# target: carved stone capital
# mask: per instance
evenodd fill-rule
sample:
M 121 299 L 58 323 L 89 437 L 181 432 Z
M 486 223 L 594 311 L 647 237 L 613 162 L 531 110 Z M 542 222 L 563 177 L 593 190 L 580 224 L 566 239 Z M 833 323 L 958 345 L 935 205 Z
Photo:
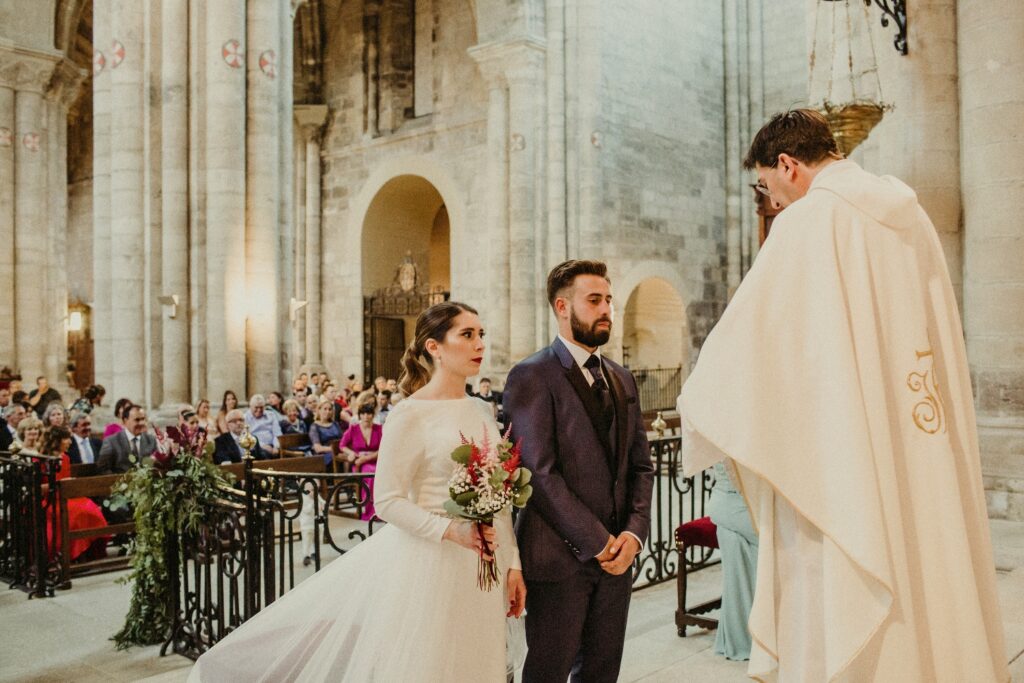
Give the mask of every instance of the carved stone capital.
M 294 105 L 294 118 L 302 133 L 305 141 L 318 140 L 322 132 L 323 127 L 327 120 L 329 109 L 327 105 L 321 105 L 305 104 L 305 105 Z
M 0 87 L 8 87 L 16 90 L 42 93 L 46 90 L 55 66 L 63 57 L 58 53 L 42 52 L 20 48 L 8 48 L 0 47 Z
M 481 73 L 489 88 L 500 87 L 516 80 L 542 78 L 545 65 L 546 43 L 535 38 L 527 37 L 508 41 L 485 43 L 469 48 L 468 53 L 477 63 Z
M 47 98 L 56 103 L 66 110 L 77 100 L 81 93 L 82 86 L 87 77 L 87 72 L 81 69 L 68 59 L 63 59 L 56 65 L 51 78 L 47 92 Z

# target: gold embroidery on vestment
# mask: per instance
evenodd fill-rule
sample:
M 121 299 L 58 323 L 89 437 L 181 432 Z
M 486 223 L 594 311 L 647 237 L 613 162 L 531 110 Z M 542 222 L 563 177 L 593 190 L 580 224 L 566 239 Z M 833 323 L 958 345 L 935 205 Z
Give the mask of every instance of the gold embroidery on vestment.
M 925 368 L 913 371 L 907 376 L 907 384 L 911 391 L 921 395 L 919 401 L 913 406 L 912 417 L 916 427 L 928 434 L 934 434 L 940 431 L 946 432 L 944 408 L 941 397 L 940 388 L 935 378 L 934 361 L 934 355 L 931 349 L 923 351 L 915 351 L 918 362 L 927 359 Z

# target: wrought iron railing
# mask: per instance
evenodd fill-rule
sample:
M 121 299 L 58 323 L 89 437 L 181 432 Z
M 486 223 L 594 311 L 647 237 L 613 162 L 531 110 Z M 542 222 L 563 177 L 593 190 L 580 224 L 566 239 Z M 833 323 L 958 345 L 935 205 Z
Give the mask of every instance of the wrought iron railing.
M 307 544 L 316 570 L 321 568 L 323 550 L 329 547 L 341 555 L 347 551 L 333 535 L 330 523 L 332 515 L 360 513 L 368 502 L 371 474 L 300 472 L 287 472 L 260 469 L 247 459 L 240 488 L 222 487 L 220 498 L 208 505 L 203 526 L 195 533 L 183 535 L 168 547 L 168 566 L 171 571 L 173 625 L 160 654 L 170 651 L 195 659 L 238 626 L 296 585 L 297 556 L 295 542 Z M 348 533 L 348 540 L 362 540 L 372 533 L 379 520 L 369 520 Z
M 644 412 L 660 410 L 674 410 L 676 402 L 681 390 L 683 377 L 681 367 L 651 368 L 630 369 L 637 383 L 641 408 Z
M 652 518 L 647 543 L 634 565 L 633 584 L 635 590 L 655 585 L 675 578 L 678 572 L 678 554 L 675 548 L 675 530 L 682 523 L 703 517 L 715 481 L 713 469 L 706 470 L 698 477 L 684 477 L 681 464 L 681 438 L 677 436 L 660 436 L 650 440 L 652 459 L 655 466 L 655 479 L 652 502 Z M 717 563 L 716 557 L 710 549 L 691 546 L 687 550 L 685 561 L 690 572 Z
M 61 458 L 37 455 L 14 455 L 4 451 L 0 456 L 0 579 L 15 588 L 25 591 L 30 597 L 52 597 L 60 580 L 60 566 L 56 552 L 58 527 L 56 478 L 61 465 Z

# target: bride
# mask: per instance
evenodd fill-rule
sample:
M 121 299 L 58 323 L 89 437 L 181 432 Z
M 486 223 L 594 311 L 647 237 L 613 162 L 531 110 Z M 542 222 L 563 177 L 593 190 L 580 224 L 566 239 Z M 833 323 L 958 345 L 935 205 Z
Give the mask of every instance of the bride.
M 463 303 L 445 302 L 430 307 L 417 318 L 414 341 L 404 353 L 400 388 L 407 398 L 394 407 L 388 419 L 379 452 L 375 489 L 377 515 L 389 524 L 261 611 L 199 658 L 188 681 L 504 681 L 506 676 L 505 616 L 521 616 L 527 597 L 508 508 L 496 518 L 494 528 L 483 528 L 483 535 L 507 574 L 502 588 L 484 593 L 476 585 L 478 556 L 488 558 L 475 524 L 442 516 L 453 466 L 450 454 L 460 443 L 460 433 L 479 442 L 486 434 L 493 444 L 500 436 L 489 404 L 465 394 L 466 378 L 478 374 L 484 350 L 483 331 L 476 311 Z

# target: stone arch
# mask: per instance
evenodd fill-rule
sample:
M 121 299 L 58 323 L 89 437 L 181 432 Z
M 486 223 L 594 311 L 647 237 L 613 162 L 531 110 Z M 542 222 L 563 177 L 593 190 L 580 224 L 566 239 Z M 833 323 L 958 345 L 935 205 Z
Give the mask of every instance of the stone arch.
M 465 228 L 465 210 L 462 195 L 445 172 L 425 158 L 409 159 L 381 164 L 366 182 L 354 202 L 345 241 L 358 255 L 358 276 L 352 278 L 355 289 L 365 297 L 393 284 L 399 267 L 407 253 L 411 254 L 421 276 L 420 285 L 431 287 L 435 299 L 458 285 L 451 280 L 458 273 L 450 267 L 462 242 L 459 238 Z M 358 329 L 359 340 L 352 338 L 349 343 L 363 349 L 362 367 L 367 373 L 384 374 L 396 363 L 399 352 L 411 339 L 417 311 L 410 309 L 407 315 L 390 315 L 391 321 L 379 321 L 375 318 L 365 319 Z M 361 298 L 358 304 L 361 313 L 364 302 Z M 394 318 L 404 321 L 400 328 Z M 384 346 L 374 345 L 385 338 Z
M 671 283 L 661 277 L 648 277 L 637 284 L 630 293 L 623 310 L 622 334 L 623 358 L 631 367 L 650 368 L 687 368 L 689 364 L 689 336 L 687 328 L 685 302 Z

